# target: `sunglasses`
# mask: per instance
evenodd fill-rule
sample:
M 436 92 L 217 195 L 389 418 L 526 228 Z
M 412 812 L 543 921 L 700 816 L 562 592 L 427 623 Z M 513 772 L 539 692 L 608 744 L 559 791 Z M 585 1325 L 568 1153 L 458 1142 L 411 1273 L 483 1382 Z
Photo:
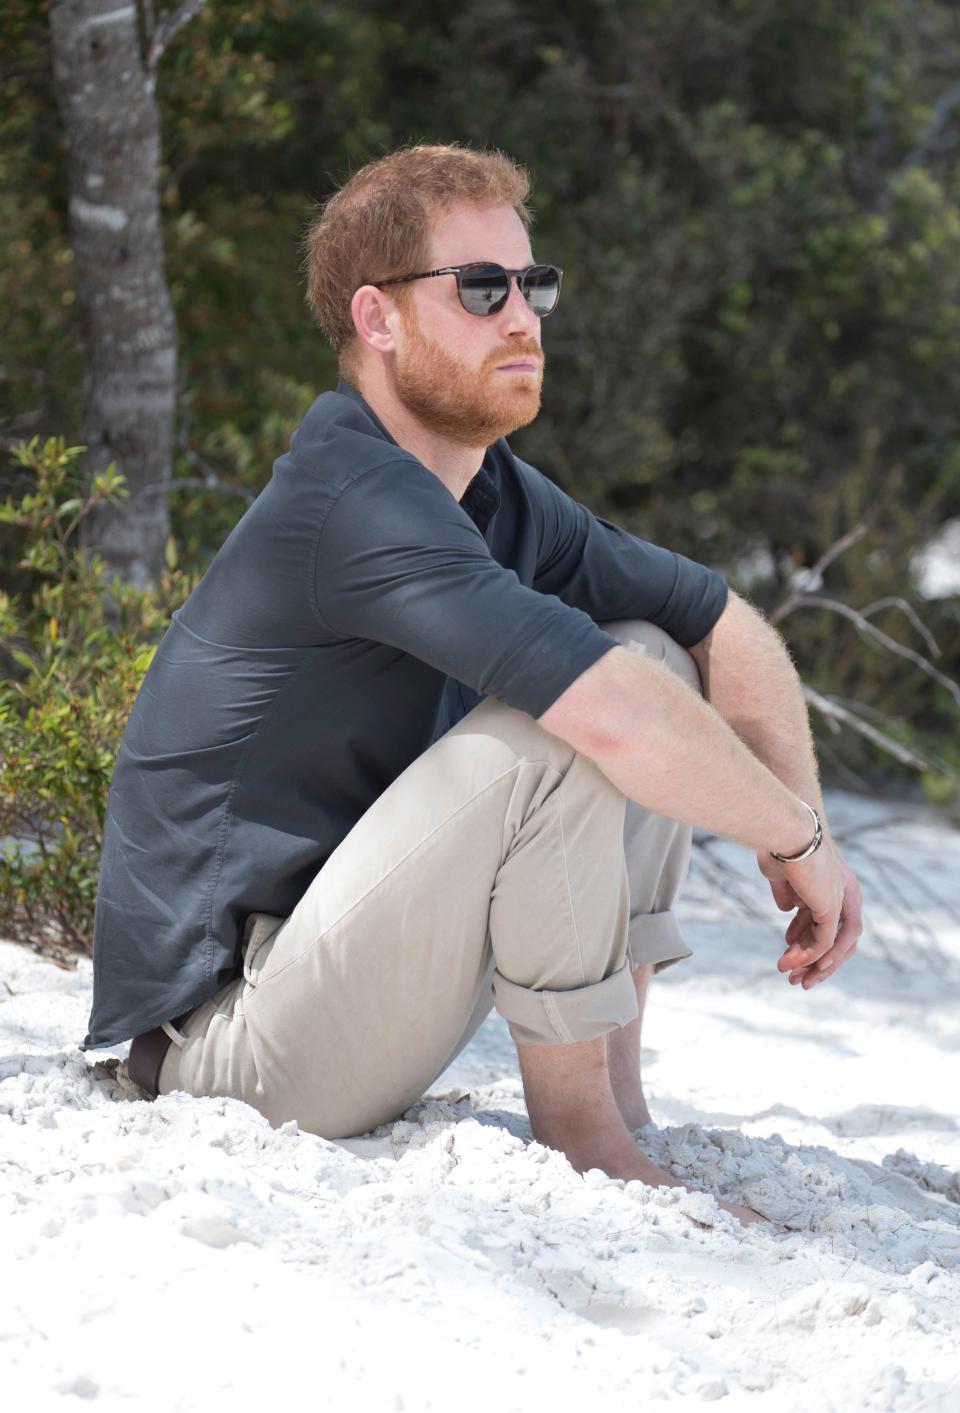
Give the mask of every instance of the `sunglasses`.
M 516 278 L 520 291 L 528 306 L 538 317 L 543 318 L 552 313 L 558 301 L 563 273 L 560 268 L 549 264 L 532 265 L 522 269 L 508 269 L 493 262 L 476 262 L 458 266 L 446 267 L 426 272 L 370 282 L 377 287 L 449 274 L 456 275 L 459 302 L 470 313 L 479 316 L 494 315 L 504 307 L 509 297 L 512 279 Z

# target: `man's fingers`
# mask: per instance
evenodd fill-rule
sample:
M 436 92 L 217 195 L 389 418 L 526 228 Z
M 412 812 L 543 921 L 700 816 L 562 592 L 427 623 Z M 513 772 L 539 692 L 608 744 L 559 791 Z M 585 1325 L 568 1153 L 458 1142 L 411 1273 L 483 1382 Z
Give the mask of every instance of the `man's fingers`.
M 832 947 L 816 962 L 794 968 L 789 978 L 791 984 L 801 983 L 805 990 L 834 975 L 839 969 L 856 951 L 859 938 L 862 932 L 862 914 L 857 906 L 849 916 L 842 914 L 836 939 Z
M 862 932 L 862 896 L 855 880 L 851 879 L 851 884 L 845 889 L 843 906 L 836 938 L 832 947 L 809 971 L 814 974 L 803 979 L 804 990 L 834 974 L 855 952 L 858 940 Z
M 785 937 L 786 949 L 777 964 L 781 971 L 791 970 L 809 965 L 823 955 L 826 948 L 818 943 L 815 920 L 809 907 L 802 904 L 786 930 Z
M 839 934 L 838 917 L 834 914 L 819 922 L 814 919 L 809 909 L 803 908 L 788 930 L 787 940 L 788 945 L 777 964 L 780 971 L 802 972 L 821 960 L 833 947 Z M 799 922 L 799 927 L 794 927 Z
M 757 859 L 760 870 L 769 883 L 774 900 L 779 908 L 783 911 L 792 911 L 801 901 L 790 883 L 784 875 L 780 866 L 775 864 L 768 856 L 758 854 Z
M 813 916 L 810 909 L 805 905 L 801 905 L 796 915 L 788 926 L 785 933 L 785 940 L 788 947 L 802 942 L 809 930 L 813 921 Z
M 799 984 L 808 989 L 833 975 L 855 952 L 862 929 L 862 894 L 857 880 L 841 861 L 842 878 L 840 899 L 816 915 L 810 905 L 797 895 L 797 912 L 786 930 L 785 938 L 787 946 L 777 964 L 779 971 L 787 973 L 790 984 Z
M 855 947 L 862 930 L 861 912 L 857 909 L 850 916 L 846 913 L 841 915 L 840 926 L 836 939 L 830 952 L 817 963 L 818 969 L 825 971 L 831 969 L 836 970 L 847 958 Z
M 831 978 L 850 957 L 854 955 L 857 949 L 857 941 L 855 937 L 841 952 L 835 949 L 823 960 L 831 962 L 827 969 L 822 969 L 819 965 L 810 968 L 801 973 L 799 979 L 801 987 L 806 990 Z
M 857 881 L 851 876 L 844 892 L 841 917 L 841 930 L 838 936 L 838 943 L 847 937 L 851 937 L 854 941 L 861 935 L 863 926 L 862 913 L 863 900 Z
M 799 901 L 793 889 L 785 879 L 770 880 L 771 891 L 775 902 L 782 911 L 791 911 L 796 907 Z

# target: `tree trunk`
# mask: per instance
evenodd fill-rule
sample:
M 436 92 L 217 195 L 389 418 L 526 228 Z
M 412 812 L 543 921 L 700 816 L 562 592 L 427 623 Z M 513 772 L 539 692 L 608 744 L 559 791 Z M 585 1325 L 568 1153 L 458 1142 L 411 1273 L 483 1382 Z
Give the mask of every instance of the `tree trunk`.
M 82 441 L 88 448 L 83 464 L 91 474 L 114 462 L 126 478 L 129 496 L 119 508 L 103 507 L 90 522 L 89 539 L 122 579 L 143 587 L 156 582 L 162 570 L 169 525 L 166 491 L 170 481 L 175 416 L 176 328 L 165 277 L 158 185 L 159 123 L 152 82 L 142 58 L 136 5 L 122 0 L 53 0 L 50 11 L 55 89 L 70 153 L 70 223 L 77 297 L 87 358 Z

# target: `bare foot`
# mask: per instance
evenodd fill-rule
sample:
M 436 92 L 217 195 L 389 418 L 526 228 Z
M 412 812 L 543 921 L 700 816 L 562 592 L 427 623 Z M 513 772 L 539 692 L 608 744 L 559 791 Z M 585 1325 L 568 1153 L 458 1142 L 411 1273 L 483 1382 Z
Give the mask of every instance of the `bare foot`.
M 769 1225 L 769 1220 L 760 1213 L 749 1207 L 718 1198 L 714 1198 L 718 1206 L 733 1216 L 745 1227 L 758 1223 L 763 1223 Z M 701 1191 L 682 1182 L 673 1175 L 651 1163 L 650 1166 L 658 1176 L 656 1179 L 648 1179 L 651 1185 L 659 1185 L 680 1186 L 691 1192 Z
M 536 1141 L 563 1154 L 579 1174 L 594 1168 L 624 1181 L 638 1180 L 649 1186 L 686 1186 L 676 1177 L 655 1165 L 640 1151 L 615 1099 L 608 1062 L 608 1036 L 601 1036 L 592 1040 L 552 1045 L 517 1045 L 517 1050 L 531 1130 Z M 633 1091 L 620 1085 L 624 1095 L 631 1094 L 627 1104 L 628 1119 L 650 1120 L 638 1084 Z M 736 1204 L 721 1202 L 723 1208 L 745 1226 L 764 1219 L 760 1214 Z M 639 1068 L 633 1057 L 628 1065 L 615 1061 L 618 1076 Z
M 697 1191 L 651 1161 L 632 1142 L 628 1145 L 615 1142 L 601 1149 L 592 1146 L 587 1152 L 579 1153 L 571 1145 L 566 1152 L 568 1159 L 577 1171 L 582 1173 L 589 1168 L 598 1168 L 609 1176 L 629 1181 L 638 1180 L 651 1187 L 682 1187 L 691 1192 Z M 760 1222 L 767 1223 L 767 1219 L 751 1208 L 716 1198 L 719 1206 L 732 1215 L 745 1227 Z
M 767 1224 L 769 1220 L 751 1208 L 721 1199 L 715 1198 L 718 1206 L 733 1216 L 745 1227 L 759 1222 Z M 674 1175 L 645 1160 L 655 1176 L 642 1179 L 652 1186 L 660 1186 L 664 1185 L 684 1187 L 687 1191 L 694 1192 L 700 1191 L 677 1179 Z
M 759 1222 L 771 1224 L 767 1218 L 750 1207 L 716 1198 L 718 1206 L 732 1215 L 745 1227 Z M 689 1192 L 697 1191 L 657 1166 L 650 1162 L 650 1170 L 658 1175 L 656 1179 L 652 1178 L 647 1180 L 653 1185 L 685 1186 Z M 648 1114 L 644 1122 L 636 1125 L 631 1130 L 635 1139 L 638 1130 L 652 1121 Z M 773 1224 L 777 1230 L 786 1230 Z
M 716 1199 L 718 1205 L 737 1219 L 745 1227 L 760 1222 L 768 1225 L 772 1225 L 768 1219 L 753 1209 L 720 1199 Z

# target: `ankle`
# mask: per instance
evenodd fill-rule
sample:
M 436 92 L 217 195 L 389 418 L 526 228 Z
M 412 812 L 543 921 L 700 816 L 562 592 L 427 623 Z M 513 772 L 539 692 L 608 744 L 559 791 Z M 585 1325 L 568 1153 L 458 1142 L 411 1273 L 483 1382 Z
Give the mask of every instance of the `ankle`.
M 606 1134 L 601 1137 L 596 1135 L 575 1139 L 568 1137 L 561 1142 L 548 1140 L 535 1135 L 544 1145 L 562 1153 L 577 1173 L 582 1175 L 591 1169 L 598 1169 L 609 1177 L 626 1181 L 639 1181 L 651 1187 L 666 1186 L 675 1187 L 684 1185 L 678 1178 L 657 1166 L 639 1150 L 632 1136 L 624 1128 L 622 1136 Z
M 571 1129 L 546 1131 L 534 1129 L 534 1137 L 537 1142 L 563 1155 L 577 1173 L 583 1174 L 590 1169 L 598 1169 L 610 1175 L 619 1175 L 623 1169 L 634 1163 L 638 1152 L 635 1142 L 624 1126 L 621 1132 L 576 1131 Z
M 593 1040 L 553 1046 L 517 1046 L 530 1126 L 537 1142 L 564 1154 L 579 1173 L 596 1167 L 613 1176 L 644 1177 L 643 1165 L 652 1168 L 637 1152 L 636 1145 L 616 1099 L 608 1066 L 606 1036 Z M 626 1118 L 649 1122 L 645 1104 L 634 1089 Z
M 638 1092 L 622 1098 L 620 1094 L 615 1095 L 618 1108 L 626 1128 L 631 1134 L 652 1122 L 652 1118 L 642 1093 Z

